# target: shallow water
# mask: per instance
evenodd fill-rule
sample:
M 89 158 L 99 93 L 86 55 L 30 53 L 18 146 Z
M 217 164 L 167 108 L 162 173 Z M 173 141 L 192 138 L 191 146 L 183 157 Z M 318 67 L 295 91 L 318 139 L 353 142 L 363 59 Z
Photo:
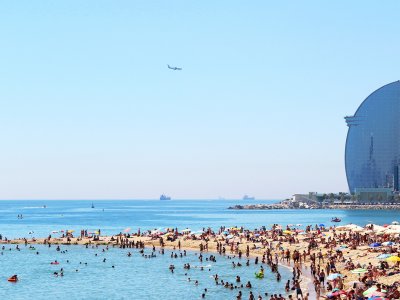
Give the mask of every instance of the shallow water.
M 217 255 L 217 263 L 205 261 L 209 254 L 204 254 L 203 264 L 198 261 L 198 253 L 188 251 L 186 257 L 170 258 L 171 251 L 166 251 L 163 256 L 156 251 L 157 258 L 143 258 L 138 250 L 113 248 L 102 253 L 103 246 L 96 249 L 87 249 L 83 246 L 61 246 L 61 250 L 67 250 L 66 254 L 56 251 L 56 247 L 36 246 L 36 250 L 31 250 L 20 244 L 21 251 L 15 250 L 15 245 L 7 246 L 0 258 L 0 299 L 166 299 L 200 299 L 203 291 L 207 288 L 207 299 L 235 299 L 238 289 L 231 290 L 215 285 L 212 275 L 217 273 L 225 281 L 235 283 L 236 274 L 240 276 L 243 284 L 250 280 L 253 286 L 252 290 L 255 295 L 266 292 L 283 293 L 285 281 L 291 276 L 289 271 L 281 267 L 282 281 L 278 284 L 273 274 L 267 271 L 264 279 L 255 279 L 254 272 L 258 271 L 260 265 L 256 266 L 251 259 L 251 266 L 247 266 L 233 268 L 230 263 L 240 261 Z M 16 283 L 7 282 L 7 278 L 14 274 L 18 274 L 20 281 Z M 55 277 L 52 272 L 58 272 L 60 268 L 64 269 L 64 277 Z M 172 275 L 168 268 L 170 264 L 174 264 L 177 268 Z M 189 271 L 183 269 L 183 263 L 190 263 L 192 267 Z M 246 299 L 250 290 L 243 287 L 242 291 Z M 199 265 L 207 266 L 204 271 L 194 267 Z M 58 260 L 59 265 L 51 265 L 50 261 Z M 133 253 L 133 257 L 127 257 L 128 250 Z M 199 281 L 198 287 L 194 283 L 195 279 Z M 246 260 L 242 258 L 241 262 L 244 266 Z M 150 254 L 150 249 L 146 249 L 145 253 Z M 102 262 L 105 257 L 107 262 Z M 190 277 L 192 282 L 187 282 Z M 9 251 L 10 246 L 13 250 Z

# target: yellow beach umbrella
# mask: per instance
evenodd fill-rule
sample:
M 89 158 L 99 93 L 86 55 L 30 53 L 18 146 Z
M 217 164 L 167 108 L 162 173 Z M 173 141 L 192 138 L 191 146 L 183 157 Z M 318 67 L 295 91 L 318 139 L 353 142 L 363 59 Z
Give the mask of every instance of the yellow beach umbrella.
M 396 256 L 392 256 L 388 258 L 387 257 L 387 261 L 392 262 L 399 262 L 400 261 L 400 257 Z
M 292 234 L 292 232 L 288 230 L 284 230 L 283 233 L 286 234 Z

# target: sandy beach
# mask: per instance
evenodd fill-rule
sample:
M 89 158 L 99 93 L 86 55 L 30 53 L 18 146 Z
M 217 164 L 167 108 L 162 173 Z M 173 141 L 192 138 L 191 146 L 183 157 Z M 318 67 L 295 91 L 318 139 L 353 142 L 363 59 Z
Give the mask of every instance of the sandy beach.
M 309 299 L 317 299 L 320 292 L 320 298 L 341 299 L 352 299 L 346 293 L 362 293 L 369 286 L 373 287 L 379 284 L 391 286 L 400 280 L 400 274 L 397 244 L 399 241 L 400 225 L 392 225 L 380 226 L 371 224 L 365 227 L 354 225 L 339 226 L 326 228 L 322 226 L 307 226 L 305 230 L 300 230 L 298 226 L 283 228 L 277 225 L 270 229 L 264 229 L 250 231 L 243 228 L 222 228 L 217 232 L 205 228 L 203 232 L 191 233 L 189 229 L 183 230 L 170 229 L 163 232 L 157 230 L 140 233 L 120 233 L 114 236 L 76 237 L 72 233 L 65 237 L 57 237 L 3 240 L 1 244 L 23 244 L 104 245 L 123 248 L 136 247 L 139 242 L 141 247 L 164 247 L 170 249 L 220 253 L 220 254 L 252 259 L 258 258 L 262 264 L 266 260 L 276 262 L 281 266 L 292 269 L 297 266 L 301 271 L 301 287 L 303 294 L 310 293 Z M 327 273 L 338 274 L 336 278 L 330 281 L 331 289 L 319 287 L 320 283 L 315 283 L 315 278 L 319 278 L 320 270 L 325 270 L 328 262 L 335 266 L 325 272 L 325 281 L 329 278 Z M 318 268 L 317 276 L 313 276 L 312 269 Z M 342 292 L 335 296 L 335 288 L 339 288 Z M 295 253 L 299 253 L 300 258 L 294 262 Z M 355 286 L 354 282 L 360 282 L 361 289 Z M 382 267 L 383 261 L 388 265 Z

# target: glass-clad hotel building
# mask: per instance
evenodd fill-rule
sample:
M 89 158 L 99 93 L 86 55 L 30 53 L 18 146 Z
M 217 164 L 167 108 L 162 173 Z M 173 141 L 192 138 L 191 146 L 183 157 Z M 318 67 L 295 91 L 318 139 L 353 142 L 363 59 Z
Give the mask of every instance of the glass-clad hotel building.
M 346 174 L 349 187 L 351 193 L 355 193 L 357 189 L 385 188 L 389 188 L 395 191 L 399 190 L 400 143 L 400 82 L 398 81 L 386 85 L 380 88 L 367 97 L 357 110 L 354 116 L 345 117 L 348 127 L 348 131 L 345 152 L 345 162 Z

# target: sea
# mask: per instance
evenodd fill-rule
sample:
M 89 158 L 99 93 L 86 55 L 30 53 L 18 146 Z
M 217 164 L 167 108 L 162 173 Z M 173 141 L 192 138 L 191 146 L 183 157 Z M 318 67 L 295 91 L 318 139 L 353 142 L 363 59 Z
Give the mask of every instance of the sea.
M 215 284 L 213 275 L 218 274 L 220 279 L 235 284 L 235 276 L 240 276 L 243 284 L 250 280 L 253 286 L 251 290 L 256 297 L 260 294 L 266 299 L 265 293 L 284 293 L 285 282 L 292 277 L 289 269 L 281 267 L 282 280 L 278 283 L 274 275 L 267 271 L 264 279 L 256 279 L 254 273 L 259 271 L 259 265 L 255 265 L 252 258 L 250 267 L 245 266 L 246 259 L 242 258 L 242 267 L 233 267 L 232 262 L 238 263 L 238 258 L 217 255 L 216 263 L 205 260 L 211 254 L 204 254 L 203 262 L 199 262 L 199 253 L 195 251 L 188 251 L 186 256 L 180 257 L 179 251 L 166 250 L 163 255 L 156 250 L 155 257 L 151 257 L 151 249 L 145 249 L 144 257 L 138 250 L 100 247 L 70 246 L 62 245 L 59 252 L 54 245 L 50 247 L 39 245 L 33 250 L 19 244 L 20 251 L 16 249 L 16 245 L 5 245 L 0 254 L 0 299 L 161 299 L 165 300 L 180 299 L 201 299 L 203 292 L 206 299 L 235 299 L 240 289 L 243 293 L 243 299 L 247 299 L 250 290 L 245 288 L 231 290 Z M 100 200 L 94 201 L 62 200 L 14 200 L 12 201 L 0 201 L 0 235 L 9 238 L 58 236 L 62 230 L 75 230 L 78 234 L 81 229 L 92 231 L 101 230 L 102 235 L 118 234 L 128 229 L 132 232 L 170 228 L 187 229 L 198 231 L 210 227 L 216 230 L 221 226 L 243 226 L 250 229 L 259 228 L 263 226 L 269 227 L 273 224 L 334 225 L 330 221 L 332 217 L 342 218 L 342 224 L 354 223 L 363 226 L 368 223 L 385 224 L 400 220 L 399 211 L 393 210 L 380 211 L 372 210 L 231 210 L 227 207 L 239 204 L 267 204 L 277 202 L 273 200 L 171 200 L 167 201 L 153 200 Z M 17 283 L 8 282 L 7 278 L 16 273 L 20 279 Z M 189 263 L 193 267 L 189 270 L 183 269 L 183 263 Z M 63 268 L 64 276 L 56 276 L 53 272 L 59 272 Z M 176 268 L 172 274 L 168 268 L 172 263 Z M 171 258 L 171 252 L 178 253 L 178 258 Z M 49 263 L 56 260 L 61 264 L 53 266 Z M 129 251 L 133 254 L 130 258 L 126 255 Z

